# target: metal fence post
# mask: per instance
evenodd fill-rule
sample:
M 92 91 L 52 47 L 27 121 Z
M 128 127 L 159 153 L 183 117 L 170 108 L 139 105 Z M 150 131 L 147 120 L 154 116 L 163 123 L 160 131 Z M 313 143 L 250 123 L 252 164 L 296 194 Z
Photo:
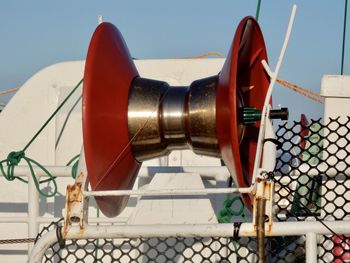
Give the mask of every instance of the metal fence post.
M 317 263 L 317 234 L 313 232 L 309 232 L 307 233 L 306 234 L 306 242 L 305 246 L 306 250 L 306 263 Z
M 39 227 L 38 225 L 39 207 L 39 194 L 37 190 L 36 189 L 35 184 L 33 178 L 29 174 L 28 179 L 28 230 L 28 237 L 33 238 L 37 236 Z M 28 247 L 28 255 L 33 247 L 33 244 L 30 243 Z

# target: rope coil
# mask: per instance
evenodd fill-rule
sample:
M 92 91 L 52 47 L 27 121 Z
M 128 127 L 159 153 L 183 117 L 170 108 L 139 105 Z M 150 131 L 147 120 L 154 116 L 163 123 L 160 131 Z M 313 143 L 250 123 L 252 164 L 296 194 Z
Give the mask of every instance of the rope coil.
M 219 223 L 229 223 L 232 217 L 235 216 L 244 216 L 244 205 L 242 200 L 240 196 L 234 196 L 236 197 L 228 198 L 224 201 L 223 207 L 219 213 L 218 219 Z M 236 211 L 231 208 L 232 206 L 235 202 L 240 202 L 240 208 Z
M 28 166 L 36 188 L 40 194 L 46 197 L 50 197 L 54 196 L 57 192 L 57 184 L 53 175 L 42 165 L 34 160 L 30 158 L 25 156 L 25 151 L 13 151 L 8 155 L 7 159 L 0 161 L 0 168 L 1 172 L 5 179 L 12 181 L 16 179 L 28 184 L 28 180 L 27 180 L 15 175 L 15 167 L 19 164 L 22 159 L 25 160 Z M 33 164 L 40 168 L 49 178 L 43 181 L 39 181 L 35 174 L 34 167 L 33 169 Z M 51 180 L 54 186 L 51 193 L 42 191 L 40 188 L 40 184 L 46 182 L 50 182 Z M 6 163 L 7 168 L 6 172 L 3 166 L 4 163 Z

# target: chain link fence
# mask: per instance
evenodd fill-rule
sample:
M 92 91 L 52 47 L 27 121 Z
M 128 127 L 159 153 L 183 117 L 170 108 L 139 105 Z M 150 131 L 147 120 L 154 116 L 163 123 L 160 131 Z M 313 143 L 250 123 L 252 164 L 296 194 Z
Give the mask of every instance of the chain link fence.
M 350 118 L 336 118 L 330 120 L 326 125 L 320 120 L 311 120 L 310 124 L 302 122 L 285 123 L 278 126 L 276 134 L 279 146 L 275 170 L 271 172 L 272 178 L 275 182 L 275 204 L 274 209 L 275 221 L 322 221 L 325 225 L 327 221 L 342 220 L 348 220 L 350 215 L 350 181 L 348 176 L 350 172 Z M 239 238 L 234 241 L 232 237 L 224 238 L 156 238 L 79 240 L 67 240 L 64 249 L 57 242 L 46 251 L 43 262 L 210 262 L 258 262 L 255 238 Z M 265 239 L 266 253 L 266 262 L 305 262 L 305 236 L 286 236 Z M 350 262 L 350 235 L 319 235 L 317 253 L 319 262 Z M 242 217 L 235 217 L 233 221 L 243 221 Z M 46 228 L 44 232 L 56 227 L 58 224 Z

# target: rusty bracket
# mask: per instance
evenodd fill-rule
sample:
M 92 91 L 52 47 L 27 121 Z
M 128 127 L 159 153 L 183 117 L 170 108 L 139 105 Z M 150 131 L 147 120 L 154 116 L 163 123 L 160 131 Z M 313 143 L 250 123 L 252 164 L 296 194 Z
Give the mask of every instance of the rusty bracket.
M 263 199 L 265 204 L 264 208 L 264 212 L 265 222 L 268 222 L 268 227 L 267 231 L 270 231 L 272 229 L 272 225 L 273 221 L 272 221 L 274 214 L 273 210 L 274 204 L 274 181 L 270 179 L 269 173 L 263 170 L 262 169 L 257 177 L 256 184 L 256 189 L 253 193 L 254 196 L 253 201 L 253 206 L 255 207 L 253 210 L 253 222 L 256 226 L 255 217 L 256 219 L 256 211 L 257 213 L 256 204 L 258 199 Z
M 261 175 L 257 177 L 256 184 L 256 192 L 254 193 L 253 206 L 253 219 L 254 227 L 256 232 L 257 242 L 258 247 L 259 263 L 265 263 L 265 241 L 266 231 L 269 232 L 272 230 L 272 224 L 273 212 L 272 210 L 273 206 L 274 184 L 269 178 L 265 176 L 264 177 L 262 172 Z M 266 222 L 268 225 L 266 230 Z
M 83 195 L 84 190 L 87 190 L 88 184 L 87 173 L 84 165 L 79 164 L 79 168 L 78 169 L 79 173 L 73 185 L 67 185 L 66 196 L 65 212 L 64 221 L 64 225 L 62 230 L 62 234 L 63 238 L 66 236 L 69 230 L 72 225 L 78 225 L 82 231 L 88 222 L 88 215 L 89 197 Z

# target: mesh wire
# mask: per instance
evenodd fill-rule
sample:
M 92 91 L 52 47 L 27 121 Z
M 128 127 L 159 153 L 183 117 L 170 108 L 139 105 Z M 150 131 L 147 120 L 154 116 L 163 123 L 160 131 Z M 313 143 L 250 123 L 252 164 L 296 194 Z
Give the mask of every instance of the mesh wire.
M 350 180 L 346 176 L 350 171 L 350 132 L 350 118 L 335 118 L 325 125 L 319 120 L 311 120 L 310 125 L 301 122 L 285 123 L 277 128 L 276 136 L 281 145 L 277 155 L 276 168 L 271 174 L 275 183 L 275 205 L 274 209 L 276 221 L 288 221 L 321 220 L 325 222 L 332 220 L 348 220 L 350 208 Z M 230 238 L 175 238 L 168 238 L 157 238 L 78 240 L 67 240 L 65 248 L 61 249 L 58 243 L 51 246 L 46 252 L 43 262 L 258 262 L 255 238 L 240 238 L 234 241 Z M 266 262 L 305 262 L 305 236 L 285 236 L 265 239 L 266 253 Z M 328 235 L 318 237 L 318 262 L 347 262 L 350 258 L 350 235 Z M 235 217 L 233 221 L 242 221 L 242 217 Z M 43 232 L 51 229 L 47 228 Z
M 147 262 L 214 262 L 258 262 L 256 239 L 247 237 L 238 239 L 234 241 L 230 238 L 187 238 L 171 237 L 169 238 L 151 238 L 147 239 L 143 238 L 131 239 L 101 239 L 97 240 L 93 239 L 83 240 L 67 240 L 65 248 L 61 249 L 57 243 L 52 246 L 46 251 L 43 262 L 136 262 L 140 263 Z M 285 238 L 281 237 L 279 238 L 266 238 L 267 262 L 305 262 L 304 237 L 291 237 Z
M 275 212 L 279 221 L 284 221 L 292 218 L 301 221 L 316 217 L 321 220 L 344 220 L 348 219 L 350 210 L 350 203 L 346 201 L 350 199 L 350 181 L 346 175 L 350 173 L 350 135 L 349 131 L 350 123 L 349 118 L 336 118 L 330 120 L 326 125 L 322 124 L 320 120 L 312 120 L 308 126 L 300 122 L 295 122 L 291 127 L 287 123 L 280 125 L 276 133 L 278 139 L 282 144 L 282 148 L 278 151 L 278 155 L 274 178 L 276 183 L 275 196 L 276 207 Z

